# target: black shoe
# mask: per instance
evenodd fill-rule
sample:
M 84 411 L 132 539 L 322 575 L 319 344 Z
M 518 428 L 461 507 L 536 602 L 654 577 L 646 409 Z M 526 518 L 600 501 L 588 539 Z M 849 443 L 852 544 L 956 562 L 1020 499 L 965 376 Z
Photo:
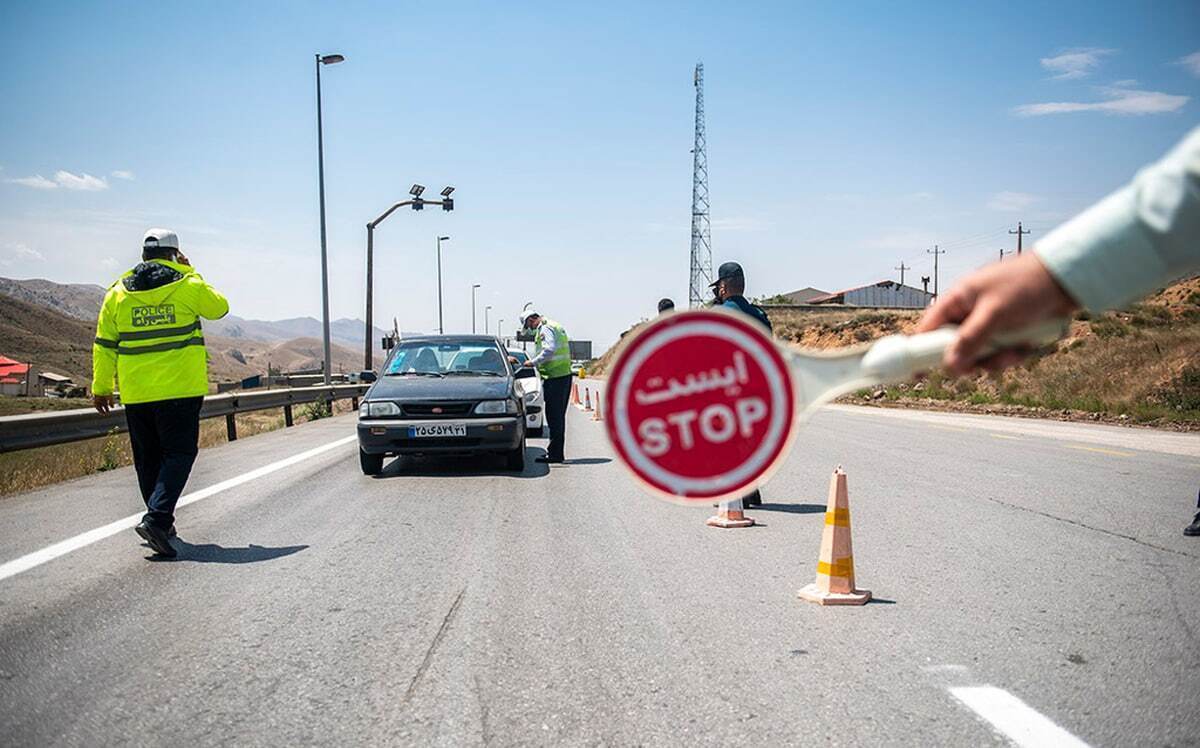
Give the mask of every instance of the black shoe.
M 1186 536 L 1200 536 L 1200 513 L 1197 513 L 1194 518 L 1191 524 L 1185 528 L 1182 533 Z
M 535 458 L 535 462 L 545 464 L 560 464 L 564 463 L 564 458 L 553 458 L 546 456 L 543 456 Z
M 163 556 L 170 558 L 174 558 L 177 554 L 173 547 L 170 545 L 168 533 L 161 529 L 156 527 L 145 520 L 134 528 L 138 535 L 145 540 L 154 551 Z
M 173 538 L 177 537 L 176 527 L 173 524 L 168 531 L 168 537 Z

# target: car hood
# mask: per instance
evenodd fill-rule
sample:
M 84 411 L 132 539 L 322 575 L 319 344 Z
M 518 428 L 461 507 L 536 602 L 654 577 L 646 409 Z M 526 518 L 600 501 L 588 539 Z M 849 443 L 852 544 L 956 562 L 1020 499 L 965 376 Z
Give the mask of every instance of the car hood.
M 375 382 L 365 397 L 370 400 L 385 399 L 407 401 L 434 400 L 439 401 L 501 399 L 509 397 L 512 380 L 493 377 L 453 376 L 440 379 L 431 377 L 384 377 Z

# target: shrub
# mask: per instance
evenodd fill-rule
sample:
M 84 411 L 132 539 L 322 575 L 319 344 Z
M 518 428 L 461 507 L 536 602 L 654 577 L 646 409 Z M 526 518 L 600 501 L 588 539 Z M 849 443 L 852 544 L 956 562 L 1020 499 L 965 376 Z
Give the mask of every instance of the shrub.
M 1121 320 L 1114 317 L 1106 317 L 1093 321 L 1091 327 L 1093 333 L 1098 337 L 1104 339 L 1119 337 L 1123 337 L 1129 334 L 1129 328 Z
M 313 421 L 328 417 L 332 415 L 329 403 L 325 401 L 317 401 L 305 405 L 302 412 L 307 421 Z

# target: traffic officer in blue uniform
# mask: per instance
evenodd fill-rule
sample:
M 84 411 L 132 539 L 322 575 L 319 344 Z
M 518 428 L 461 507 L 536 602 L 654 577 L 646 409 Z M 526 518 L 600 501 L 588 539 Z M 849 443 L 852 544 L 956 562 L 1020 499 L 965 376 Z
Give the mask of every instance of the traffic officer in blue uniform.
M 745 297 L 745 279 L 742 267 L 737 262 L 725 262 L 718 267 L 717 279 L 710 285 L 715 297 L 714 306 L 722 307 L 749 316 L 766 327 L 768 332 L 772 332 L 772 325 L 765 311 L 760 307 L 749 302 Z M 761 493 L 757 489 L 742 499 L 744 506 L 762 505 Z

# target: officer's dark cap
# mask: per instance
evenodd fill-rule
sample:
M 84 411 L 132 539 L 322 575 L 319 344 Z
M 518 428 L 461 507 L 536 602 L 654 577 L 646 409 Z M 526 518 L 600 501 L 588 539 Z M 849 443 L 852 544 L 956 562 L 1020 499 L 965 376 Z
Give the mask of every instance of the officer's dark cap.
M 737 262 L 727 262 L 719 265 L 717 276 L 713 283 L 709 287 L 714 287 L 722 280 L 739 279 L 744 279 L 744 273 L 742 267 Z

